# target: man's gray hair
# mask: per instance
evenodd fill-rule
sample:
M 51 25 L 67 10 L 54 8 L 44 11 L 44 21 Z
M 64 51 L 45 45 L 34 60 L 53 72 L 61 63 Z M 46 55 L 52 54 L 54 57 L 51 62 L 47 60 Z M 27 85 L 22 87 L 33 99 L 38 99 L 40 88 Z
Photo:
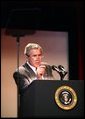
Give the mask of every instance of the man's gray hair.
M 42 48 L 39 44 L 35 43 L 28 43 L 25 48 L 24 53 L 25 55 L 29 56 L 30 50 L 33 49 L 40 49 L 41 51 L 41 53 L 43 53 L 43 49 Z

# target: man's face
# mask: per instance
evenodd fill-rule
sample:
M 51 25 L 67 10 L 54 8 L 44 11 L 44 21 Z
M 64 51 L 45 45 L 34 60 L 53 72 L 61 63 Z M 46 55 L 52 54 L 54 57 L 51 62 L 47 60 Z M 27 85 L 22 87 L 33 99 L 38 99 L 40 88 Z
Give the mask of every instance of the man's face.
M 40 49 L 31 49 L 30 52 L 28 59 L 29 62 L 32 66 L 37 67 L 40 65 L 42 58 L 42 54 Z

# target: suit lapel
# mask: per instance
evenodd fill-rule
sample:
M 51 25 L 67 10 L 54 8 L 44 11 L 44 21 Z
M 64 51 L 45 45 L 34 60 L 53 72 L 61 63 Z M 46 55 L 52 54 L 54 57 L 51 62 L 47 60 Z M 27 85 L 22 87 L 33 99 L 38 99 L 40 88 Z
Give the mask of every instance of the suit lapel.
M 26 62 L 24 65 L 23 65 L 26 71 L 31 78 L 36 77 L 36 74 L 34 72 Z

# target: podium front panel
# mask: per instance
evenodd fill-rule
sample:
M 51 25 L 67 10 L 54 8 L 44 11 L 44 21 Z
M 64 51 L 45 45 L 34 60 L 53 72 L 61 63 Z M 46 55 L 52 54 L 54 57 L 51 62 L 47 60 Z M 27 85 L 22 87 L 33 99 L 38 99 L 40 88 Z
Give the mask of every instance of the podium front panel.
M 35 80 L 28 88 L 24 93 L 24 94 L 20 96 L 20 116 L 23 117 L 34 117 L 39 118 L 37 117 L 42 118 L 58 118 L 56 117 L 61 118 L 83 118 L 84 116 L 84 81 L 78 80 L 61 81 L 51 80 Z M 58 105 L 55 100 L 55 94 L 57 90 L 58 89 L 63 86 L 67 86 L 72 88 L 75 92 L 77 96 L 77 102 L 75 106 L 71 109 L 67 110 L 63 109 L 60 107 Z

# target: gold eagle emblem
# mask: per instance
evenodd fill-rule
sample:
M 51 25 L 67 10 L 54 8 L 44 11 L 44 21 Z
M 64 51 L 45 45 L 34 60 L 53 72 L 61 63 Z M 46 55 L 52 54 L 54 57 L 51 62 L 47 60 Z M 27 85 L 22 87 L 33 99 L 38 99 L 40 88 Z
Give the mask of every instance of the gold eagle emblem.
M 57 89 L 55 93 L 55 101 L 59 107 L 65 110 L 69 110 L 73 108 L 74 108 L 77 103 L 77 97 L 76 93 L 73 88 L 72 88 L 69 86 L 65 86 L 67 85 L 63 86 L 62 86 Z

